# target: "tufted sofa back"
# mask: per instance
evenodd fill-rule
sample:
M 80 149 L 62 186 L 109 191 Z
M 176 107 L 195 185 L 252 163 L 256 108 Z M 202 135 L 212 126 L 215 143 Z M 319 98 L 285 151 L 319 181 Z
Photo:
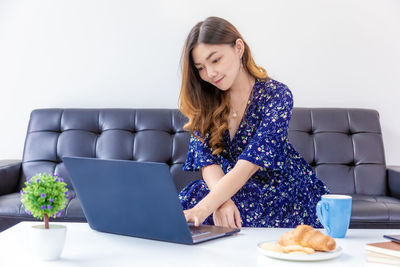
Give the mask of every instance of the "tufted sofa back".
M 38 109 L 31 113 L 24 149 L 21 176 L 19 187 L 21 188 L 26 178 L 40 172 L 56 173 L 65 178 L 67 184 L 71 187 L 68 174 L 62 161 L 63 156 L 93 157 L 107 159 L 163 162 L 168 164 L 178 191 L 192 180 L 201 177 L 201 172 L 190 173 L 182 171 L 181 167 L 186 158 L 190 134 L 181 128 L 187 120 L 177 109 Z M 289 140 L 315 170 L 318 177 L 324 181 L 333 193 L 386 195 L 386 179 L 384 153 L 378 114 L 375 110 L 355 109 L 339 109 L 295 108 L 289 128 Z
M 181 188 L 198 174 L 186 174 L 180 169 L 186 157 L 190 134 L 181 129 L 187 119 L 177 110 L 167 109 L 40 109 L 32 111 L 28 129 L 23 157 L 21 186 L 25 179 L 39 172 L 45 172 L 56 173 L 65 178 L 66 182 L 71 187 L 68 174 L 62 161 L 63 156 L 73 156 L 142 161 L 163 162 L 169 164 L 172 175 L 177 188 Z
M 289 130 L 289 140 L 316 172 L 317 177 L 324 181 L 332 193 L 372 195 L 387 195 L 387 183 L 384 150 L 378 112 L 374 110 L 362 109 L 318 108 L 294 108 Z

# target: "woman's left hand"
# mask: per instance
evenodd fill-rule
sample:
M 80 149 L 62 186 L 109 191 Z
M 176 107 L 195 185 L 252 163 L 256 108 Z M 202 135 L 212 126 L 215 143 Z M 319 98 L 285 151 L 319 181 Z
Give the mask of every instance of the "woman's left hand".
M 193 222 L 196 227 L 203 223 L 208 216 L 211 215 L 212 212 L 208 211 L 207 208 L 203 207 L 204 206 L 200 204 L 197 204 L 197 205 L 190 209 L 186 210 L 184 210 L 184 214 L 187 222 Z

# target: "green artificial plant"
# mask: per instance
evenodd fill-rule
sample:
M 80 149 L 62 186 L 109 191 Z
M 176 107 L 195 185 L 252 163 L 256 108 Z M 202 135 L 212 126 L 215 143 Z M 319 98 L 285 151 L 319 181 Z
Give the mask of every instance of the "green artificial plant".
M 45 225 L 45 229 L 49 229 L 49 217 L 53 217 L 55 218 L 61 215 L 62 211 L 65 207 L 69 198 L 70 198 L 68 188 L 67 190 L 67 185 L 62 178 L 55 174 L 40 173 L 28 178 L 25 183 L 25 187 L 20 191 L 21 195 L 21 201 L 25 208 L 25 212 L 40 220 L 44 220 Z

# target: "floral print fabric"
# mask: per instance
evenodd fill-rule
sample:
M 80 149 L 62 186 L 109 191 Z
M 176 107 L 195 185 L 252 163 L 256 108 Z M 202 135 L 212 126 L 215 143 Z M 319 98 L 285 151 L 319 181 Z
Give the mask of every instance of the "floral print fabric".
M 310 166 L 294 148 L 288 140 L 288 128 L 293 106 L 292 94 L 286 85 L 271 79 L 267 81 L 256 80 L 251 97 L 248 102 L 247 111 L 231 141 L 228 129 L 223 137 L 224 145 L 223 151 L 217 156 L 211 155 L 212 151 L 208 144 L 209 134 L 204 135 L 204 144 L 195 136 L 191 134 L 187 158 L 182 168 L 186 171 L 196 171 L 203 167 L 213 164 L 220 165 L 225 174 L 231 170 L 239 159 L 246 160 L 261 167 L 232 198 L 240 212 L 244 227 L 295 227 L 299 224 L 306 224 L 316 227 L 322 227 L 316 215 L 315 208 L 322 195 L 329 193 L 327 187 L 318 179 Z M 192 182 L 180 192 L 179 197 L 184 209 L 188 209 L 194 206 L 209 193 L 209 189 L 203 179 L 199 179 Z M 205 220 L 204 224 L 213 224 L 212 214 Z

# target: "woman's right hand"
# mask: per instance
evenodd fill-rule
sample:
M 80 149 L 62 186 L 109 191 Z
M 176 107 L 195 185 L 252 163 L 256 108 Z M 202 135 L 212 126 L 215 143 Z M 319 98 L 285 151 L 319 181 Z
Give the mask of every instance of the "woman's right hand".
M 230 199 L 223 204 L 213 213 L 213 217 L 214 223 L 216 226 L 220 226 L 234 228 L 241 228 L 242 223 L 240 213 L 237 207 L 234 202 Z

